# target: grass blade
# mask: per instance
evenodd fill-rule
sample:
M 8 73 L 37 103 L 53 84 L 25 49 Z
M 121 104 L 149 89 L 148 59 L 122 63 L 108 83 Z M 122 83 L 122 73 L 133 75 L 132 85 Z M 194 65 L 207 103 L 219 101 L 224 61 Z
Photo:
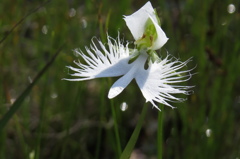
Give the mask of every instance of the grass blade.
M 142 127 L 143 123 L 144 120 L 146 115 L 147 109 L 146 103 L 145 105 L 144 103 L 143 109 L 141 113 L 140 119 L 138 121 L 137 126 L 136 126 L 132 135 L 125 148 L 122 154 L 121 155 L 120 159 L 128 159 L 130 156 L 136 143 Z
M 42 76 L 47 70 L 51 65 L 53 63 L 57 56 L 60 52 L 63 46 L 61 46 L 56 52 L 49 62 L 45 65 L 45 66 L 38 74 L 33 81 L 23 92 L 16 100 L 11 107 L 6 113 L 0 121 L 0 131 L 4 128 L 7 123 L 12 117 L 14 114 L 20 107 L 22 103 L 33 87 Z

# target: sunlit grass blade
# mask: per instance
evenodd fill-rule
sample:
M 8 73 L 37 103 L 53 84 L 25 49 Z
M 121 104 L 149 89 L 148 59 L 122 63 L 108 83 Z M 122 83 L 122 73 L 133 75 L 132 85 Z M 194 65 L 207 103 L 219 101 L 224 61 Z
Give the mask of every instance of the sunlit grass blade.
M 145 117 L 146 116 L 147 108 L 146 104 L 144 104 L 140 117 L 132 135 L 125 148 L 122 154 L 121 155 L 120 159 L 128 159 L 130 156 L 136 143 L 140 133 Z
M 18 26 L 29 16 L 37 11 L 51 1 L 52 0 L 47 0 L 49 1 L 44 2 L 40 5 L 34 9 L 32 10 L 21 19 L 6 33 L 8 34 L 4 34 L 6 35 L 0 40 L 0 44 L 12 33 L 14 29 Z
M 27 96 L 30 92 L 33 87 L 42 76 L 48 69 L 54 61 L 55 60 L 57 56 L 60 52 L 63 46 L 61 46 L 56 52 L 49 62 L 45 65 L 45 67 L 41 70 L 33 81 L 23 92 L 16 100 L 0 121 L 0 131 L 4 128 L 7 123 L 12 117 L 14 114 L 20 107 L 22 103 Z

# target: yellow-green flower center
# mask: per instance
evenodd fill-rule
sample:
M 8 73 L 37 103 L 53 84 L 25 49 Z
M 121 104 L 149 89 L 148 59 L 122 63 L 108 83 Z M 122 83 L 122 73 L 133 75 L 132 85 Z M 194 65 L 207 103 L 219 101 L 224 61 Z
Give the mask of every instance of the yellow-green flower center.
M 157 32 L 155 27 L 151 19 L 149 17 L 148 19 L 145 26 L 145 30 L 141 38 L 135 41 L 136 46 L 137 44 L 137 49 L 140 50 L 151 50 L 151 48 L 156 40 L 157 38 Z

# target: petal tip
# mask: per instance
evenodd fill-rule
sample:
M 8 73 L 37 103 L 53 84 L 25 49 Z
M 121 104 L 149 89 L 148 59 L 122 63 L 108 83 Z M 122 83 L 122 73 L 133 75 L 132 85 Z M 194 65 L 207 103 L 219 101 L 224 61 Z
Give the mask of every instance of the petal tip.
M 111 99 L 115 97 L 120 94 L 123 90 L 125 88 L 121 87 L 115 87 L 111 88 L 108 94 L 108 98 Z

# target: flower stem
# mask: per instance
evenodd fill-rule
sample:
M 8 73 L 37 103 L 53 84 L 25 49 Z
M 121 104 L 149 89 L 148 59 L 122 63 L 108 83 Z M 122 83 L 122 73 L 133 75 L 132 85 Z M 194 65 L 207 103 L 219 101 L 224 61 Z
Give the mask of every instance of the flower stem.
M 119 157 L 122 151 L 120 140 L 118 128 L 117 122 L 117 118 L 114 105 L 113 100 L 111 100 L 111 108 L 112 114 L 114 121 L 114 131 L 116 139 L 117 151 Z
M 129 158 L 136 143 L 140 133 L 143 123 L 144 120 L 146 115 L 147 110 L 147 106 L 148 105 L 144 104 L 140 117 L 132 135 L 125 148 L 122 154 L 121 155 L 120 159 L 127 159 Z
M 161 111 L 158 112 L 158 129 L 157 142 L 158 152 L 157 150 L 158 154 L 158 159 L 162 159 L 163 153 L 163 146 L 162 148 L 163 142 L 163 118 L 164 106 L 160 106 L 162 105 L 158 106 L 160 107 Z

